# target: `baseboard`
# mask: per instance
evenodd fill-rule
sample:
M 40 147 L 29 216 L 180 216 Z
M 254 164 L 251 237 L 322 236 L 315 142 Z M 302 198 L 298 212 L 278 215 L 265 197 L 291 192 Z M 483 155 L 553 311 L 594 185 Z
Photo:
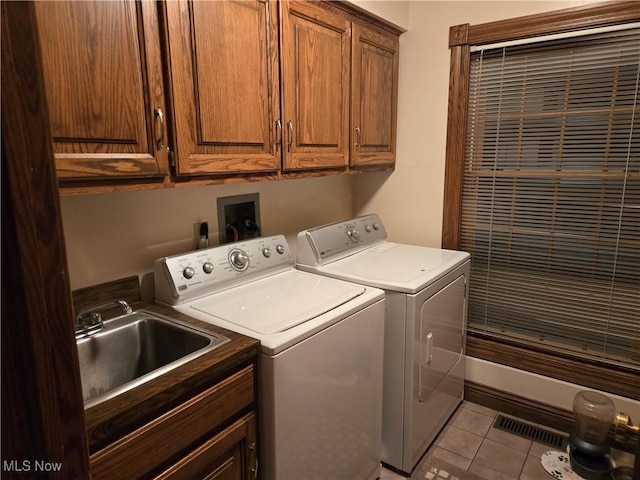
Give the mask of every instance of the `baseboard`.
M 574 424 L 572 412 L 542 403 L 488 386 L 465 380 L 465 400 L 514 416 L 533 423 L 541 424 L 566 433 L 570 432 Z
M 467 380 L 465 384 L 464 396 L 466 400 L 521 419 L 533 423 L 539 424 L 568 434 L 574 427 L 573 412 L 520 396 Z M 635 453 L 640 444 L 636 445 L 634 443 L 624 444 L 615 441 L 612 428 L 608 438 L 610 446 L 631 453 Z

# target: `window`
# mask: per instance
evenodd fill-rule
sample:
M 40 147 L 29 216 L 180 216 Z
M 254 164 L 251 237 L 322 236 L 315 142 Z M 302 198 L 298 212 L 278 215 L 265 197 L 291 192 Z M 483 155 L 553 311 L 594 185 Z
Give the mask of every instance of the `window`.
M 637 108 L 640 59 L 640 28 L 619 32 L 548 42 L 476 51 L 471 56 L 471 64 L 460 248 L 473 253 L 470 289 L 469 330 L 502 337 L 508 337 L 610 361 L 640 365 L 640 134 L 640 113 Z
M 590 361 L 592 365 L 637 376 L 640 366 L 640 135 L 640 99 L 637 91 L 640 79 L 640 28 L 632 25 L 605 33 L 575 33 L 569 38 L 516 42 L 493 47 L 486 44 L 502 40 L 492 28 L 489 41 L 474 43 L 473 37 L 482 37 L 482 25 L 460 37 L 469 39 L 453 52 L 443 235 L 443 246 L 472 252 L 469 313 L 470 348 L 482 357 L 490 348 L 476 348 L 473 337 L 549 355 Z M 637 398 L 637 388 L 618 388 L 612 380 L 605 387 L 597 382 L 591 386 Z M 510 364 L 508 356 L 497 353 L 483 358 Z M 504 40 L 513 40 L 515 34 L 506 27 Z M 585 384 L 565 372 L 560 378 Z M 542 34 L 557 33 L 547 28 Z

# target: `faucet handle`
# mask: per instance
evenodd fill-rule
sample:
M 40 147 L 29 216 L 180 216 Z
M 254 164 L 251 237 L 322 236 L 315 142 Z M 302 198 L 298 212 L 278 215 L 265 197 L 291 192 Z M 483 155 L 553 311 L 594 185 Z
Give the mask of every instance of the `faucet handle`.
M 125 314 L 129 314 L 133 311 L 126 301 L 122 300 L 116 300 L 81 311 L 76 317 L 75 325 L 76 335 L 76 339 L 82 338 L 90 335 L 104 328 L 103 321 L 101 315 L 102 312 L 118 307 L 122 308 Z
M 117 307 L 119 306 L 124 312 L 126 314 L 132 313 L 132 310 L 128 303 L 124 300 L 115 300 L 100 305 L 83 310 L 78 314 L 76 318 L 77 322 L 87 315 L 98 314 Z

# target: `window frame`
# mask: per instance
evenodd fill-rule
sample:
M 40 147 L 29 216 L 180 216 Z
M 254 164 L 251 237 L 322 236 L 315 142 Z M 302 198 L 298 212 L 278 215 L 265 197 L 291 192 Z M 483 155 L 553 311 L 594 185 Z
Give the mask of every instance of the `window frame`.
M 462 195 L 471 55 L 471 47 L 541 36 L 577 31 L 635 22 L 640 21 L 640 5 L 635 1 L 617 0 L 475 25 L 466 24 L 451 26 L 449 34 L 449 47 L 451 52 L 444 194 L 442 236 L 442 248 L 459 249 L 462 206 Z M 638 374 L 636 370 L 595 360 L 589 360 L 569 354 L 552 354 L 537 347 L 500 339 L 495 339 L 479 333 L 469 333 L 467 340 L 467 355 L 504 365 L 574 383 L 631 398 L 640 399 L 640 392 L 638 388 Z

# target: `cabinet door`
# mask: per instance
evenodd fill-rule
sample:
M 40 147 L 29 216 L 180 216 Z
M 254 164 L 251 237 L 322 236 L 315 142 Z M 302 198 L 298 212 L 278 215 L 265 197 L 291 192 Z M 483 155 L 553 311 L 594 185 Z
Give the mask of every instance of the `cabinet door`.
M 280 165 L 277 141 L 276 122 L 279 118 L 279 91 L 277 35 L 277 8 L 269 1 L 191 1 L 181 0 L 163 3 L 166 9 L 176 144 L 175 149 L 177 174 L 184 175 L 225 174 L 276 171 Z
M 283 125 L 284 170 L 336 167 L 346 167 L 348 162 L 349 87 L 350 77 L 350 23 L 340 16 L 307 2 L 281 2 L 282 32 Z
M 168 171 L 164 117 L 164 94 L 157 10 L 154 2 L 146 1 L 52 2 L 35 2 L 38 26 L 41 39 L 43 66 L 58 177 L 62 179 L 86 179 L 163 177 Z
M 255 416 L 251 413 L 237 421 L 219 434 L 207 441 L 188 455 L 157 476 L 154 480 L 183 480 L 187 479 L 200 480 L 248 480 L 258 478 L 258 470 Z
M 393 164 L 395 160 L 398 77 L 398 62 L 399 42 L 398 37 L 355 24 L 353 32 L 353 58 L 351 156 L 351 166 L 368 165 Z

